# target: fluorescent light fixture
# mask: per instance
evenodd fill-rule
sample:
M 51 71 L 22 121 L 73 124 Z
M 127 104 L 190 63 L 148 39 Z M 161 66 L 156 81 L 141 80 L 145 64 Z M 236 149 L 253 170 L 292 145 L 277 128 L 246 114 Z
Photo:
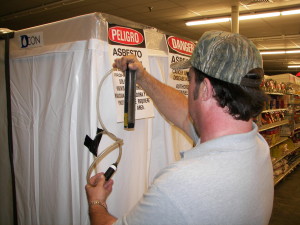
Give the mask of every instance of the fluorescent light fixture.
M 229 22 L 230 20 L 230 18 L 229 17 L 225 17 L 223 18 L 209 19 L 203 20 L 199 20 L 187 22 L 186 23 L 187 26 L 200 25 L 205 24 L 218 23 L 225 22 Z
M 265 52 L 260 52 L 261 55 L 265 55 L 276 54 L 284 54 L 287 52 L 285 51 L 263 51 Z
M 231 21 L 231 17 L 222 17 L 224 18 L 220 18 L 204 19 L 198 20 L 186 22 L 186 25 L 189 26 L 199 25 L 216 23 L 227 22 Z M 239 16 L 239 20 L 244 20 L 262 18 L 271 17 L 280 16 L 280 12 L 272 12 L 270 13 L 265 13 L 257 14 L 245 15 Z
M 299 53 L 300 53 L 300 50 L 286 50 L 286 53 L 290 54 Z
M 282 11 L 281 14 L 282 15 L 289 15 L 300 14 L 300 9 L 295 9 L 297 10 Z
M 293 54 L 300 53 L 300 50 L 282 50 L 278 51 L 261 51 L 260 54 L 263 55 L 278 54 Z
M 289 68 L 300 68 L 300 65 L 291 65 L 289 66 L 287 67 Z
M 254 19 L 260 18 L 273 17 L 280 16 L 280 12 L 273 12 L 271 13 L 263 13 L 259 14 L 247 15 L 243 15 L 239 16 L 239 20 L 243 20 Z
M 239 20 L 257 19 L 260 18 L 274 17 L 282 15 L 283 16 L 287 15 L 300 14 L 300 9 L 295 9 L 293 10 L 279 11 L 263 13 L 251 14 L 245 15 L 241 15 L 239 16 Z M 218 18 L 204 19 L 186 22 L 187 27 L 188 26 L 199 25 L 216 23 L 227 22 L 231 21 L 231 17 L 224 17 L 222 18 Z

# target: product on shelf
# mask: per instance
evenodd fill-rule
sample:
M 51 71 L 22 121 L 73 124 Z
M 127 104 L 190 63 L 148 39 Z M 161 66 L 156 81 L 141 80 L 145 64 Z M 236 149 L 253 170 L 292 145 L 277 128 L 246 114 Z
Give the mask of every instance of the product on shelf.
M 288 163 L 288 160 L 284 159 L 278 162 L 274 165 L 273 164 L 274 172 L 273 174 L 275 177 L 280 175 L 286 172 L 287 172 L 290 167 Z
M 273 169 L 276 170 L 280 168 L 282 168 L 282 167 L 284 164 L 283 160 L 281 161 L 280 161 L 273 165 Z
M 285 172 L 281 169 L 283 168 L 281 168 L 274 170 L 274 172 L 273 173 L 275 177 L 280 175 L 284 173 Z
M 287 84 L 283 82 L 279 82 L 275 80 L 271 79 L 264 79 L 261 84 L 261 88 L 266 92 L 281 93 L 287 93 L 287 89 L 290 88 Z
M 293 135 L 292 139 L 293 143 L 300 143 L 300 130 L 299 130 Z
M 275 146 L 271 149 L 271 157 L 274 157 L 277 161 L 277 159 L 282 157 L 283 156 L 288 152 L 289 152 L 291 148 L 289 148 L 287 141 L 284 142 Z
M 295 111 L 294 114 L 294 120 L 295 124 L 300 123 L 300 111 Z
M 293 166 L 294 164 L 298 162 L 299 164 L 300 155 L 300 151 L 298 150 L 294 152 L 293 153 L 288 155 L 286 158 L 287 162 L 289 165 L 289 166 Z
M 261 123 L 262 125 L 271 124 L 276 122 L 281 121 L 285 119 L 285 112 L 283 111 L 274 111 L 272 112 L 263 112 L 261 115 Z
M 292 83 L 288 83 L 287 85 L 287 89 L 286 89 L 288 94 L 290 94 L 299 95 L 300 93 L 300 88 L 298 84 Z
M 279 141 L 280 137 L 280 129 L 281 128 L 277 127 L 275 128 L 274 128 L 267 130 L 261 132 L 261 134 L 265 139 L 269 145 L 273 145 L 277 142 Z

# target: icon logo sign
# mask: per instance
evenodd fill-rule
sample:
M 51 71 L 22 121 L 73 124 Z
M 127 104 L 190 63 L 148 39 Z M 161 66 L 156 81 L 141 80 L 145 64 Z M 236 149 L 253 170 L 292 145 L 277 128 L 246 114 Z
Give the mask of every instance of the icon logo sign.
M 115 42 L 120 44 L 131 45 L 137 45 L 141 44 L 144 40 L 144 39 L 143 35 L 139 32 L 133 29 L 119 26 L 116 26 L 109 28 L 108 34 L 109 38 L 112 42 Z
M 38 32 L 36 33 L 30 34 L 20 35 L 20 44 L 21 48 L 30 48 L 39 47 L 44 45 L 43 37 L 43 33 L 42 32 Z
M 193 42 L 182 39 L 177 37 L 171 36 L 169 38 L 168 36 L 167 42 L 170 48 L 176 52 L 186 55 L 191 56 L 193 51 L 195 47 L 195 44 Z

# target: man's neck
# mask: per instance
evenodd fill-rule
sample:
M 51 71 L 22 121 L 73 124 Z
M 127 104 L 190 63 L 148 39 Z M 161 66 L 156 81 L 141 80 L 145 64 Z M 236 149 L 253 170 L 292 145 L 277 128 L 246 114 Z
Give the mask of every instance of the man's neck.
M 252 119 L 248 121 L 237 120 L 227 113 L 222 112 L 220 113 L 214 112 L 210 113 L 207 117 L 202 119 L 200 124 L 198 124 L 197 129 L 200 135 L 201 139 L 201 143 L 217 138 L 222 136 L 235 134 L 246 133 L 251 131 L 252 129 Z

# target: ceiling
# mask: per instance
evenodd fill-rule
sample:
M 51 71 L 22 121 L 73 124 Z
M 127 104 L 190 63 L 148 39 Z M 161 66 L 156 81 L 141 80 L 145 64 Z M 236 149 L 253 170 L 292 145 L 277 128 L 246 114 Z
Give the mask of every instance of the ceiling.
M 121 0 L 28 0 L 10 0 L 1 2 L 0 15 L 0 28 L 8 28 L 13 30 L 17 30 L 60 20 L 84 14 L 95 12 L 100 12 L 113 15 L 154 27 L 162 31 L 174 34 L 194 40 L 198 40 L 203 33 L 208 30 L 220 30 L 231 31 L 231 23 L 229 22 L 214 24 L 201 25 L 189 27 L 185 25 L 186 21 L 196 19 L 218 17 L 231 15 L 232 6 L 238 6 L 240 15 L 245 14 L 279 10 L 300 9 L 300 0 L 190 0 L 131 0 L 129 1 Z M 248 20 L 239 22 L 239 32 L 252 40 L 260 50 L 300 49 L 300 14 L 296 15 L 282 16 L 270 18 Z M 275 74 L 290 73 L 295 74 L 300 71 L 300 68 L 287 69 L 287 65 L 300 64 L 300 53 L 296 54 L 263 55 L 265 74 L 270 75 Z

